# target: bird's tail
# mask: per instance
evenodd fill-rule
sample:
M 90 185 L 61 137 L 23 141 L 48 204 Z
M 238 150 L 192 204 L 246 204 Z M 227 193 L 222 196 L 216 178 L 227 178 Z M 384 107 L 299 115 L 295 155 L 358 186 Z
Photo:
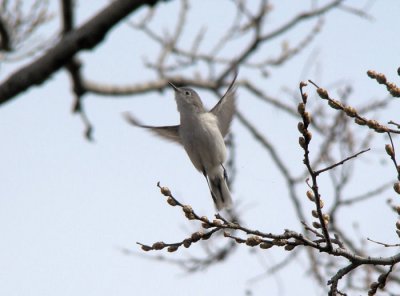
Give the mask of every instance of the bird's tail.
M 224 208 L 230 208 L 232 205 L 232 201 L 231 194 L 228 187 L 227 182 L 226 174 L 224 174 L 224 170 L 221 169 L 223 168 L 218 168 L 218 172 L 215 172 L 215 174 L 209 174 L 208 178 L 209 177 L 211 193 L 213 199 L 216 207 L 218 211 L 222 210 Z

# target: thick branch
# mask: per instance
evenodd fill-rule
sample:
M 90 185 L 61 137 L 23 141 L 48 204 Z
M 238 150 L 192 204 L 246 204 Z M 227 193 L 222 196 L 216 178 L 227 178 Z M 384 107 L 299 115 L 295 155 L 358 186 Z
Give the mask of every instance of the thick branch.
M 102 41 L 109 30 L 133 11 L 146 4 L 154 4 L 158 1 L 132 0 L 117 0 L 112 3 L 87 22 L 77 29 L 67 34 L 52 48 L 36 60 L 12 74 L 0 85 L 0 104 L 7 102 L 33 85 L 41 84 L 52 74 L 64 66 L 75 54 L 84 49 L 92 49 Z
M 3 19 L 0 18 L 0 50 L 9 51 L 11 50 L 10 39 L 9 33 L 6 25 Z

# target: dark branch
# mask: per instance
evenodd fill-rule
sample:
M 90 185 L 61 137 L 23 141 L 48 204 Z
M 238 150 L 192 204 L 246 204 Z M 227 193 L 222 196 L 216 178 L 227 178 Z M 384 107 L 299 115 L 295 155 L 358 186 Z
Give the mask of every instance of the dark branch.
M 7 26 L 2 18 L 0 18 L 0 50 L 9 51 L 11 50 L 10 37 Z
M 38 85 L 44 82 L 51 75 L 61 68 L 77 53 L 82 50 L 92 49 L 104 40 L 105 35 L 117 24 L 132 12 L 144 5 L 149 4 L 149 1 L 141 0 L 118 0 L 113 2 L 87 22 L 77 29 L 65 35 L 53 48 L 49 49 L 46 53 L 30 64 L 20 69 L 9 76 L 0 86 L 0 104 L 4 104 L 33 85 Z M 153 4 L 157 1 L 152 1 Z

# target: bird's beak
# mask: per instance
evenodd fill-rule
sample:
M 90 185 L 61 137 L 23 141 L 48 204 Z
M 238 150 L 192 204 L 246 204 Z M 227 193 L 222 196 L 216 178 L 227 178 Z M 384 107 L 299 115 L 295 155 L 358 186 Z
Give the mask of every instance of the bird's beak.
M 171 87 L 176 91 L 178 91 L 178 87 L 176 87 L 173 83 L 169 82 L 168 82 Z

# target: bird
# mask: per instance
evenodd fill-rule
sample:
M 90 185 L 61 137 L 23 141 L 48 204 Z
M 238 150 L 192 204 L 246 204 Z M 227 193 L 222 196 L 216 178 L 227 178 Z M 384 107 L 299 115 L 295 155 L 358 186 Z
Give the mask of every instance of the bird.
M 187 87 L 177 87 L 173 83 L 168 82 L 175 92 L 175 98 L 178 112 L 180 113 L 180 124 L 171 126 L 157 126 L 143 125 L 133 116 L 129 112 L 124 113 L 125 119 L 134 126 L 144 128 L 165 139 L 182 145 L 195 168 L 205 176 L 214 204 L 217 210 L 228 209 L 232 208 L 232 199 L 228 184 L 228 178 L 224 163 L 226 159 L 226 149 L 224 138 L 229 132 L 230 127 L 235 111 L 236 88 L 235 83 L 237 76 L 237 71 L 235 71 L 235 75 L 227 90 L 214 107 L 209 111 L 206 110 L 197 92 L 191 88 Z

